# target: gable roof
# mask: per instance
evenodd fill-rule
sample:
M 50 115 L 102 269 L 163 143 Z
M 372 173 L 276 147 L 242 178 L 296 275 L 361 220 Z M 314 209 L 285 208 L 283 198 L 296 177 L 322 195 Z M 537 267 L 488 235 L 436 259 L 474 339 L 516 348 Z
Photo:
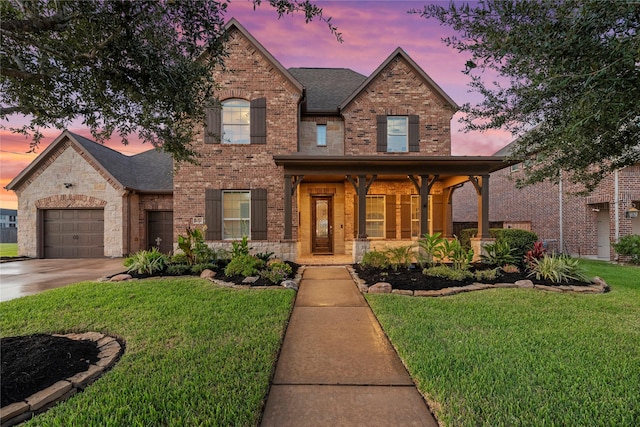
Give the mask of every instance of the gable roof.
M 448 104 L 455 110 L 459 109 L 459 107 L 452 98 L 449 97 L 426 73 L 422 68 L 417 65 L 402 48 L 398 47 L 350 96 L 341 103 L 340 108 L 342 110 L 352 101 L 376 78 L 380 75 L 385 68 L 397 57 L 403 58 L 425 82 L 431 86 L 437 94 L 443 98 L 447 104 Z
M 343 68 L 290 68 L 289 70 L 292 75 L 304 85 L 306 92 L 306 113 L 330 113 L 335 114 L 339 112 L 339 107 L 345 99 L 355 91 L 367 78 L 363 75 L 352 70 Z
M 266 57 L 269 62 L 298 90 L 302 93 L 304 89 L 300 82 L 294 78 L 284 66 L 256 39 L 241 25 L 237 19 L 231 18 L 224 27 L 227 32 L 233 28 L 235 28 L 256 47 L 261 54 Z
M 169 154 L 154 149 L 132 156 L 128 156 L 82 136 L 65 130 L 28 166 L 6 186 L 6 190 L 13 190 L 39 169 L 53 154 L 58 146 L 68 140 L 79 149 L 85 153 L 104 173 L 126 189 L 144 192 L 159 192 L 164 193 L 173 191 L 173 159 Z

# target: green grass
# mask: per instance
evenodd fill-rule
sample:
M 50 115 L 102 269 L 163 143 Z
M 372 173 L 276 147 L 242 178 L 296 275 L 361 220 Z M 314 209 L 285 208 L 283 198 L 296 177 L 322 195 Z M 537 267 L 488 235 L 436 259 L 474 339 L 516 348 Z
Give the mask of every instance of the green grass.
M 613 289 L 610 293 L 593 295 L 567 294 L 521 289 L 488 290 L 441 298 L 414 298 L 391 295 L 366 295 L 369 303 L 440 421 L 446 426 L 614 426 L 640 426 L 640 284 L 640 268 L 616 266 L 600 262 L 584 261 L 589 276 L 602 276 Z
M 25 426 L 167 426 L 224 425 L 246 426 L 257 425 L 295 295 L 293 291 L 279 289 L 267 290 L 235 290 L 219 288 L 204 280 L 180 278 L 136 281 L 125 283 L 81 283 L 0 304 L 0 330 L 3 337 L 37 333 L 64 333 L 80 331 L 98 331 L 123 338 L 126 342 L 126 351 L 115 367 L 83 392 L 37 417 Z
M 0 257 L 16 257 L 18 254 L 18 248 L 17 243 L 0 243 Z

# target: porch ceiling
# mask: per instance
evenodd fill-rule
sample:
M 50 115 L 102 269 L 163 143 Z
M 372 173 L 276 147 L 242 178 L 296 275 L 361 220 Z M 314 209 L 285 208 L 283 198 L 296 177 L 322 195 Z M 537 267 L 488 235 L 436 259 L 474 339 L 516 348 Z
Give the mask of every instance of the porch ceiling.
M 295 155 L 277 155 L 273 157 L 276 165 L 283 166 L 286 174 L 291 175 L 319 176 L 336 175 L 395 175 L 399 176 L 416 175 L 439 175 L 440 179 L 453 176 L 470 176 L 486 175 L 519 162 L 506 157 L 488 156 L 408 156 L 404 157 L 392 156 L 317 156 Z

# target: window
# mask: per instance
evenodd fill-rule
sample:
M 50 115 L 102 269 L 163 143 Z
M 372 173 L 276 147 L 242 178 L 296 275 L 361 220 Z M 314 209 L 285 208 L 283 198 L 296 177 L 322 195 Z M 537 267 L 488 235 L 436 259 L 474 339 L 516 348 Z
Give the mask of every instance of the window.
M 420 204 L 420 195 L 411 195 L 411 237 L 420 237 L 420 211 L 421 213 Z
M 517 164 L 511 165 L 511 172 L 515 172 L 519 170 L 520 169 L 520 165 L 519 163 Z
M 387 119 L 387 152 L 408 152 L 408 118 L 405 116 L 389 116 Z
M 251 195 L 249 191 L 223 191 L 222 196 L 223 207 L 222 230 L 222 238 L 225 240 L 236 239 L 240 239 L 244 236 L 250 237 L 251 199 Z
M 385 238 L 385 196 L 382 195 L 378 196 L 367 196 L 366 201 L 366 233 L 369 238 Z
M 323 147 L 327 145 L 326 133 L 327 131 L 327 126 L 318 124 L 316 126 L 317 142 L 317 146 L 323 146 Z
M 222 130 L 223 136 L 221 141 L 225 144 L 250 144 L 250 102 L 238 99 L 231 99 L 222 102 Z

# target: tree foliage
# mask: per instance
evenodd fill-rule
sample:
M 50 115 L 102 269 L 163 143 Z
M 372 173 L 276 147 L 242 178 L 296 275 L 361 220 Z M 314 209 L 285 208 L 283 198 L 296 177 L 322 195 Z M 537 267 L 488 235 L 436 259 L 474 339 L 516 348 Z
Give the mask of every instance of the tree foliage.
M 510 155 L 520 159 L 543 159 L 536 168 L 531 168 L 520 184 L 529 184 L 548 179 L 556 180 L 561 173 L 572 181 L 582 183 L 587 190 L 593 189 L 604 176 L 614 170 L 640 161 L 640 2 L 629 0 L 608 1 L 600 0 L 482 0 L 472 6 L 468 4 L 443 6 L 433 4 L 412 12 L 427 18 L 434 18 L 456 30 L 459 35 L 442 40 L 448 45 L 470 55 L 464 72 L 471 77 L 470 87 L 485 98 L 478 105 L 465 104 L 461 110 L 467 114 L 462 120 L 467 130 L 507 129 L 519 136 Z M 499 76 L 495 81 L 487 81 L 486 74 Z
M 75 0 L 1 0 L 0 5 L 0 120 L 19 114 L 27 116 L 31 122 L 21 127 L 10 127 L 11 131 L 33 136 L 32 148 L 36 147 L 41 138 L 40 128 L 54 127 L 63 130 L 72 120 L 80 118 L 98 141 L 105 141 L 116 131 L 126 145 L 129 136 L 138 134 L 140 138 L 172 154 L 178 160 L 191 159 L 194 153 L 190 145 L 194 135 L 194 123 L 203 120 L 205 106 L 215 87 L 211 70 L 223 62 L 225 53 L 224 16 L 228 1 L 220 0 L 103 0 L 97 1 Z M 279 16 L 295 12 L 303 13 L 307 22 L 316 19 L 323 20 L 340 40 L 330 18 L 323 18 L 321 9 L 306 0 L 269 0 L 268 4 L 277 10 Z M 261 5 L 261 0 L 253 0 L 254 7 Z

